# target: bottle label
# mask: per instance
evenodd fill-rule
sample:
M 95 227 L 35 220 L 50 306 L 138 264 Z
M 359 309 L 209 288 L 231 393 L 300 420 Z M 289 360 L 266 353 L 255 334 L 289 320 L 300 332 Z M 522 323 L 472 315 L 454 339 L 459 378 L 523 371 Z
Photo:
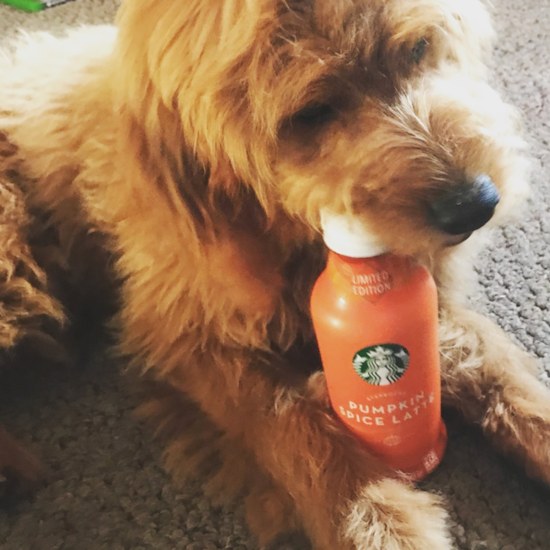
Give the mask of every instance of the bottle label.
M 365 271 L 362 273 L 355 273 L 351 274 L 351 287 L 354 295 L 360 296 L 369 301 L 374 302 L 379 297 L 392 289 L 392 278 L 388 271 L 384 270 L 377 271 L 373 270 L 370 272 Z
M 355 371 L 362 379 L 370 384 L 378 386 L 386 386 L 394 383 L 400 379 L 407 370 L 410 360 L 410 356 L 408 350 L 403 346 L 396 344 L 378 344 L 378 345 L 367 347 L 362 349 L 355 354 L 353 360 L 353 366 Z
M 380 257 L 356 260 L 350 263 L 350 259 L 343 260 L 334 255 L 327 266 L 327 272 L 334 286 L 350 300 L 360 301 L 364 300 L 374 304 L 391 290 L 401 287 L 410 277 L 410 273 L 415 266 L 411 266 L 409 259 L 390 255 L 385 255 Z
M 339 402 L 336 409 L 350 427 L 361 430 L 366 427 L 370 434 L 371 443 L 384 447 L 393 447 L 401 444 L 406 440 L 414 440 L 424 428 L 425 422 L 429 420 L 436 402 L 436 396 L 434 392 L 427 393 L 423 389 L 413 394 L 405 392 L 388 392 L 379 394 L 374 397 L 363 398 L 362 402 L 350 400 L 346 403 Z

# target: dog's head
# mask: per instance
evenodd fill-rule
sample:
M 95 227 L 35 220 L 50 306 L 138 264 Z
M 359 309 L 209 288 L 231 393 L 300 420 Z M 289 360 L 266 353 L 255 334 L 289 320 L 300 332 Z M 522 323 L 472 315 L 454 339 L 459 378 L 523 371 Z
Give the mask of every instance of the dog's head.
M 318 229 L 321 209 L 358 214 L 397 252 L 416 254 L 431 252 L 459 242 L 493 218 L 494 211 L 505 213 L 514 204 L 523 182 L 520 140 L 516 115 L 486 83 L 484 63 L 493 37 L 488 15 L 478 0 L 146 0 L 126 1 L 120 16 L 118 86 L 124 106 L 131 116 L 134 135 L 141 128 L 138 148 L 143 161 L 169 164 L 174 187 L 172 195 L 180 195 L 195 218 L 207 218 L 205 203 L 217 196 L 255 195 L 269 219 L 283 211 Z

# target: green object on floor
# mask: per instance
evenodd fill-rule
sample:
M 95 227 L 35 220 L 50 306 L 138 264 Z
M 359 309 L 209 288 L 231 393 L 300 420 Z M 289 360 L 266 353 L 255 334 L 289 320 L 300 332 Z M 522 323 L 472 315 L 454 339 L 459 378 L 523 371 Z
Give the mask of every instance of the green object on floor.
M 38 0 L 0 0 L 3 3 L 26 11 L 33 12 L 41 11 L 46 7 L 44 3 Z
M 0 0 L 0 4 L 1 3 L 29 12 L 37 12 L 42 10 L 48 8 L 63 4 L 68 2 L 72 0 L 43 0 L 45 1 L 37 0 Z

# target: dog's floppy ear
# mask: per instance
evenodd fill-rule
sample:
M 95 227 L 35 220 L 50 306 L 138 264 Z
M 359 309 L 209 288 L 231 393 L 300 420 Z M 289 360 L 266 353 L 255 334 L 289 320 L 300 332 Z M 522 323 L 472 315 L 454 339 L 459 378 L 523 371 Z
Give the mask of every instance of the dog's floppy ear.
M 175 123 L 171 123 L 168 117 L 160 117 L 156 124 L 147 124 L 148 109 L 159 112 L 159 106 L 147 106 L 144 101 L 139 109 L 125 108 L 119 119 L 118 135 L 119 159 L 124 165 L 120 167 L 131 190 L 133 201 L 140 209 L 148 210 L 156 208 L 166 207 L 180 218 L 188 223 L 188 234 L 195 234 L 197 229 L 205 223 L 205 210 L 204 206 L 207 178 L 207 171 L 198 163 L 193 161 L 181 134 Z
M 270 180 L 269 149 L 276 139 L 277 127 L 273 121 L 257 120 L 257 114 L 251 106 L 250 74 L 259 74 L 257 52 L 265 50 L 276 15 L 275 3 L 267 0 L 188 0 L 175 2 L 170 0 L 127 0 L 123 5 L 119 18 L 120 29 L 113 59 L 112 79 L 115 91 L 115 102 L 129 123 L 121 131 L 123 148 L 125 139 L 131 144 L 133 159 L 142 165 L 143 171 L 165 188 L 175 206 L 178 191 L 196 221 L 208 213 L 201 210 L 212 191 L 232 193 L 245 182 L 254 187 L 259 202 L 267 209 L 274 204 Z M 164 175 L 159 180 L 159 169 L 164 170 Z
M 125 165 L 121 167 L 130 188 L 128 192 L 139 210 L 166 210 L 166 221 L 169 215 L 177 220 L 178 225 L 185 225 L 184 234 L 198 245 L 216 239 L 217 228 L 233 221 L 245 212 L 247 217 L 253 216 L 257 225 L 263 225 L 264 212 L 253 189 L 245 185 L 237 175 L 229 159 L 220 154 L 212 163 L 207 159 L 201 159 L 186 140 L 176 111 L 172 112 L 164 107 L 162 103 L 154 103 L 148 104 L 144 101 L 136 108 L 123 108 L 120 119 L 118 145 L 120 151 L 119 158 Z M 156 113 L 156 122 L 148 121 L 151 111 Z
M 119 201 L 129 208 L 129 215 L 134 216 L 126 249 L 133 245 L 138 258 L 143 257 L 149 269 L 152 262 L 160 263 L 159 256 L 166 252 L 169 261 L 195 262 L 195 270 L 199 270 L 199 263 L 205 271 L 202 275 L 211 281 L 202 288 L 206 293 L 202 300 L 225 300 L 228 313 L 235 308 L 254 319 L 262 315 L 272 315 L 283 286 L 283 281 L 277 261 L 280 253 L 277 246 L 268 240 L 257 238 L 265 224 L 265 214 L 253 190 L 240 181 L 228 160 L 221 155 L 214 164 L 201 161 L 184 138 L 176 112 L 167 112 L 161 104 L 147 106 L 157 113 L 159 124 L 147 124 L 147 114 L 134 109 L 124 112 L 119 129 L 119 157 L 124 164 L 122 168 L 125 175 L 127 199 Z M 189 276 L 188 270 L 170 270 L 170 273 L 182 273 L 180 277 Z M 173 282 L 174 286 L 181 284 L 181 279 Z M 121 216 L 121 223 L 125 224 L 125 217 Z

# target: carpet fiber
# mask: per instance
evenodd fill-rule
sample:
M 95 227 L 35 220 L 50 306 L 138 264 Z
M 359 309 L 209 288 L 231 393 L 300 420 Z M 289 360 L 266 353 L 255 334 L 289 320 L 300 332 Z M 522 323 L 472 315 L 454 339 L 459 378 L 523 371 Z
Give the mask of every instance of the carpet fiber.
M 216 508 L 204 497 L 198 483 L 176 488 L 161 468 L 160 449 L 131 414 L 135 401 L 119 380 L 119 366 L 106 359 L 100 348 L 80 367 L 24 381 L 0 399 L 2 421 L 40 456 L 49 467 L 48 482 L 33 499 L 10 513 L 0 512 L 0 550 L 123 550 L 221 549 L 258 550 L 244 524 L 240 506 Z M 493 243 L 479 263 L 480 289 L 475 298 L 476 307 L 500 323 L 520 344 L 541 358 L 546 368 L 550 368 L 549 284 L 550 252 L 550 24 L 550 0 L 500 0 L 494 10 L 500 38 L 494 65 L 494 80 L 507 98 L 522 110 L 533 157 L 533 197 L 524 215 L 517 224 L 495 233 Z M 495 454 L 476 431 L 451 422 L 449 447 L 444 462 L 424 486 L 445 496 L 452 519 L 452 533 L 460 550 L 547 550 L 550 545 L 550 490 L 528 480 L 520 471 Z M 63 27 L 78 24 L 112 21 L 116 8 L 115 0 L 81 0 L 36 14 L 26 14 L 0 5 L 0 43 L 19 29 L 60 31 Z M 275 545 L 278 550 L 304 550 L 308 544 L 296 540 Z

